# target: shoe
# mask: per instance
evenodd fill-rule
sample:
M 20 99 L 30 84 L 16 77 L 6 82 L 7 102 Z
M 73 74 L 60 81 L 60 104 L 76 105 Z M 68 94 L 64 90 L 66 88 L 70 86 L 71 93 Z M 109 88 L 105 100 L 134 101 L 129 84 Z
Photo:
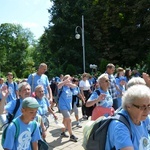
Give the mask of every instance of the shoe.
M 88 116 L 84 115 L 83 118 L 83 120 L 88 120 Z
M 78 122 L 76 126 L 79 128 L 82 128 L 82 125 L 81 127 L 80 122 Z
M 70 141 L 77 142 L 77 140 L 78 138 L 73 135 L 70 136 Z
M 62 137 L 68 138 L 69 136 L 64 132 L 62 132 L 61 134 L 61 138 Z

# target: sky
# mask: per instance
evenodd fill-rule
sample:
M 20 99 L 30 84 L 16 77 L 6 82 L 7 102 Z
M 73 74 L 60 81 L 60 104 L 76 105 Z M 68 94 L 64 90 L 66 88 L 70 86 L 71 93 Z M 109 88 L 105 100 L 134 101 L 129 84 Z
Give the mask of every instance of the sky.
M 14 23 L 22 25 L 23 28 L 28 28 L 34 35 L 36 40 L 37 39 L 44 33 L 44 27 L 48 27 L 48 23 L 50 19 L 50 14 L 48 13 L 48 9 L 51 8 L 52 4 L 50 1 L 51 0 L 0 0 L 0 24 L 5 23 Z

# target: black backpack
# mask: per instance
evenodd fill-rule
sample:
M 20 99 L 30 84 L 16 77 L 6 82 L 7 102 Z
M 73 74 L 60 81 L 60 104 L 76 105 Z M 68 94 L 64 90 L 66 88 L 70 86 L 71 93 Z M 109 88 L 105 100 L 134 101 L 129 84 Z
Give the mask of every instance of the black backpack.
M 1 128 L 0 126 L 1 130 L 3 127 L 6 127 L 6 125 L 10 124 L 14 118 L 15 115 L 20 105 L 20 99 L 17 99 L 16 102 L 16 104 L 12 114 L 8 113 L 6 117 L 7 117 L 7 122 L 3 125 L 2 126 Z
M 96 104 L 90 107 L 86 107 L 86 115 L 89 116 L 87 117 L 92 116 L 93 109 L 96 107 Z M 95 91 L 99 97 L 100 94 L 100 91 L 99 90 L 95 90 Z M 89 98 L 92 94 L 92 93 L 89 95 Z
M 94 125 L 91 131 L 88 139 L 86 144 L 86 148 L 84 149 L 89 150 L 105 150 L 105 146 L 107 137 L 107 132 L 109 125 L 112 120 L 116 120 L 120 121 L 125 124 L 128 128 L 130 132 L 131 135 L 131 130 L 130 125 L 128 121 L 124 115 L 118 113 L 117 115 L 103 119 L 98 122 L 95 124 Z M 115 150 L 115 147 L 113 147 L 112 150 Z

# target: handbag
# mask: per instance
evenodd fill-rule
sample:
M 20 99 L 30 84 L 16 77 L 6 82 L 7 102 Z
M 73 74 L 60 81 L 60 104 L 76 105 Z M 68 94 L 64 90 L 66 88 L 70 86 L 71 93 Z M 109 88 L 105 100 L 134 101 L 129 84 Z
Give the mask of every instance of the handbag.
M 38 150 L 49 150 L 49 146 L 47 142 L 43 140 L 39 140 L 38 143 Z

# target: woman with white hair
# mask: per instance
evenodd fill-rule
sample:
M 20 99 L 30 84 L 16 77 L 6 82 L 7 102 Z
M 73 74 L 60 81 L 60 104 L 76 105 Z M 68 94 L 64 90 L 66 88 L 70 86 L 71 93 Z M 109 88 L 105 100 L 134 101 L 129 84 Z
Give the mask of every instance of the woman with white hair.
M 138 85 L 134 85 L 127 89 L 122 98 L 122 108 L 124 108 L 119 111 L 119 114 L 122 114 L 128 121 L 130 125 L 131 130 L 131 134 L 127 126 L 121 122 L 114 120 L 111 122 L 108 128 L 107 137 L 105 148 L 106 150 L 111 149 L 115 147 L 116 150 L 149 150 L 150 148 L 150 139 L 149 135 L 150 125 L 150 119 L 148 116 L 150 112 L 150 90 L 146 85 L 142 85 L 136 84 Z
M 103 75 L 99 76 L 98 80 L 99 88 L 92 93 L 90 97 L 86 103 L 86 107 L 90 107 L 96 104 L 96 106 L 93 111 L 92 113 L 91 120 L 96 120 L 98 117 L 103 116 L 112 116 L 114 112 L 114 109 L 112 108 L 113 102 L 113 100 L 110 94 L 109 93 L 108 88 L 110 84 L 109 79 L 107 74 L 101 74 Z
M 139 84 L 146 85 L 146 83 L 144 79 L 140 77 L 133 77 L 128 81 L 127 85 L 127 88 L 131 87 L 131 86 Z

